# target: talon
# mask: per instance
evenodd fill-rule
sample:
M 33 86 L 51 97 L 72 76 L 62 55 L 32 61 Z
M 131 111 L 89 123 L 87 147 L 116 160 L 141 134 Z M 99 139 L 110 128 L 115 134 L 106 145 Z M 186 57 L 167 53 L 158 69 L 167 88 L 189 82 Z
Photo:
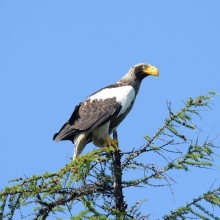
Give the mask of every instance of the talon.
M 117 151 L 121 150 L 118 148 L 118 143 L 120 143 L 116 140 L 111 139 L 111 138 L 108 134 L 106 137 L 106 142 L 104 142 L 103 147 L 106 143 L 110 146 L 114 145 L 112 146 L 115 147 Z

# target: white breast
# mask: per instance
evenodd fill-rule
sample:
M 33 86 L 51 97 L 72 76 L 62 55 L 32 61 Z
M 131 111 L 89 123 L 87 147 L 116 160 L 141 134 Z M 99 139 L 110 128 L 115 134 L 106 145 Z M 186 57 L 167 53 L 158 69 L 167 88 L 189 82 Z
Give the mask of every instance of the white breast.
M 113 98 L 115 97 L 117 102 L 118 102 L 121 104 L 122 108 L 117 116 L 118 116 L 124 113 L 131 104 L 131 103 L 135 97 L 135 91 L 133 87 L 131 86 L 121 86 L 123 87 L 109 88 L 103 89 L 103 90 L 88 98 L 88 99 L 91 102 L 96 99 L 99 100 L 103 100 L 109 98 Z

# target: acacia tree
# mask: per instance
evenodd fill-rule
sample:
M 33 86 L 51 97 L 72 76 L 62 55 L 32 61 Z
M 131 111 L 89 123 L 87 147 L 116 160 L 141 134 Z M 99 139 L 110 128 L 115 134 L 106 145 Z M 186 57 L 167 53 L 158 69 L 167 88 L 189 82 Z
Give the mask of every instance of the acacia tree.
M 68 214 L 71 219 L 150 219 L 150 214 L 138 212 L 140 205 L 143 201 L 137 201 L 133 206 L 129 207 L 124 200 L 123 189 L 136 186 L 157 186 L 168 185 L 172 191 L 171 184 L 174 180 L 167 174 L 174 170 L 182 170 L 189 171 L 191 166 L 199 168 L 211 167 L 214 166 L 212 157 L 216 146 L 213 143 L 214 139 L 209 140 L 209 136 L 200 146 L 197 139 L 195 143 L 179 132 L 181 126 L 196 131 L 196 127 L 192 120 L 192 115 L 199 115 L 197 107 L 207 107 L 215 92 L 210 92 L 205 95 L 198 96 L 194 101 L 191 96 L 187 102 L 183 102 L 184 106 L 178 112 L 174 113 L 171 109 L 170 103 L 168 103 L 169 116 L 164 123 L 152 137 L 145 135 L 147 143 L 139 148 L 135 148 L 130 152 L 115 151 L 114 147 L 108 146 L 88 153 L 70 161 L 65 167 L 61 168 L 58 172 L 52 173 L 47 172 L 41 175 L 34 175 L 30 177 L 14 179 L 9 181 L 16 184 L 12 186 L 7 186 L 0 194 L 0 219 L 13 219 L 16 210 L 19 209 L 21 214 L 21 218 L 44 219 L 51 215 L 61 220 L 59 216 L 59 212 L 64 212 Z M 201 205 L 202 200 L 215 206 L 220 207 L 220 187 L 213 190 L 210 190 L 202 195 L 176 210 L 169 213 L 161 218 L 166 220 L 183 219 L 220 219 Z M 146 164 L 141 161 L 139 156 L 151 152 L 155 152 L 164 158 L 166 163 L 163 168 L 156 164 Z M 142 178 L 127 181 L 123 179 L 123 172 L 139 168 L 144 170 Z M 84 210 L 75 215 L 71 212 L 76 202 L 81 202 L 84 206 Z M 174 145 L 183 144 L 187 145 L 185 153 L 179 151 L 175 152 L 172 149 Z M 24 214 L 25 207 L 35 204 L 32 212 Z M 166 184 L 157 183 L 156 185 L 154 181 L 165 180 Z M 117 134 L 115 131 L 113 137 L 117 140 Z M 166 150 L 167 157 L 161 153 Z

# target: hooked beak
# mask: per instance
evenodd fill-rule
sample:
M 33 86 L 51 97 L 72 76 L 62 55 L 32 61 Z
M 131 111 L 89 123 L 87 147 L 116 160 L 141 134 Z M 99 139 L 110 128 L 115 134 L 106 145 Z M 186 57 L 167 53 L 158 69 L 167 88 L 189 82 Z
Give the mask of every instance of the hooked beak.
M 143 70 L 146 74 L 156 76 L 156 79 L 159 75 L 159 71 L 156 67 L 152 66 L 149 66 L 147 69 Z

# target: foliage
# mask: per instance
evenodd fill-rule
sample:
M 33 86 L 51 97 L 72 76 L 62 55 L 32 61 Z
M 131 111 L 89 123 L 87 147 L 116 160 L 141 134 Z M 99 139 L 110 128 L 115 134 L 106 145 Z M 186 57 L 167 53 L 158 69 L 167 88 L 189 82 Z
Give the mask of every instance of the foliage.
M 0 194 L 0 219 L 13 219 L 16 209 L 20 210 L 21 218 L 27 218 L 31 216 L 35 219 L 46 219 L 51 213 L 55 217 L 61 212 L 69 215 L 71 219 L 141 219 L 149 219 L 150 214 L 141 215 L 138 211 L 143 201 L 137 201 L 130 209 L 123 199 L 122 189 L 135 186 L 169 186 L 172 193 L 171 182 L 175 181 L 168 175 L 168 171 L 177 170 L 181 170 L 189 171 L 190 167 L 204 168 L 214 166 L 212 157 L 215 156 L 213 140 L 206 139 L 202 146 L 198 142 L 198 138 L 195 143 L 180 133 L 178 128 L 181 126 L 196 131 L 196 127 L 192 119 L 192 115 L 199 115 L 197 107 L 210 107 L 208 104 L 215 92 L 209 92 L 208 94 L 199 96 L 194 101 L 191 96 L 187 102 L 183 102 L 184 106 L 181 110 L 175 113 L 171 110 L 170 102 L 168 105 L 169 116 L 165 121 L 164 125 L 160 127 L 153 137 L 146 135 L 144 137 L 147 142 L 144 146 L 127 153 L 114 151 L 113 147 L 107 147 L 95 150 L 72 161 L 55 173 L 51 173 L 47 172 L 41 175 L 34 175 L 31 177 L 13 179 L 9 182 L 17 183 L 12 186 L 7 186 Z M 189 214 L 201 219 L 209 219 L 206 215 L 215 219 L 219 219 L 201 205 L 200 202 L 205 201 L 215 206 L 220 207 L 220 187 L 214 190 L 209 191 L 186 205 L 162 217 L 162 219 L 170 220 L 179 219 L 186 219 Z M 163 169 L 156 164 L 146 164 L 136 161 L 140 155 L 148 152 L 154 152 L 160 155 L 167 161 Z M 143 177 L 137 179 L 121 181 L 123 173 L 132 169 L 143 169 Z M 86 209 L 76 215 L 72 215 L 72 208 L 78 202 L 82 203 Z M 171 146 L 181 144 L 188 145 L 187 152 L 173 151 Z M 32 204 L 36 207 L 27 216 L 22 215 L 24 207 Z M 160 181 L 161 179 L 165 180 L 167 184 L 156 184 L 155 181 Z M 170 159 L 171 155 L 176 155 L 180 155 L 176 158 Z M 163 152 L 170 153 L 169 157 L 165 157 Z M 199 211 L 192 208 L 196 207 Z M 180 142 L 176 141 L 180 138 Z M 154 142 L 158 142 L 156 146 Z

